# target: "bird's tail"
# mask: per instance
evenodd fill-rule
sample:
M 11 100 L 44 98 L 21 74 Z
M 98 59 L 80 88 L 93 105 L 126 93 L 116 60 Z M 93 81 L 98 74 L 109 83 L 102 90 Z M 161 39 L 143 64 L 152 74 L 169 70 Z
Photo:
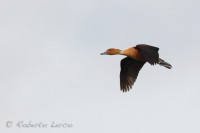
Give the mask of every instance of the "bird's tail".
M 172 67 L 170 64 L 159 58 L 158 64 L 165 67 L 169 69 L 173 68 Z

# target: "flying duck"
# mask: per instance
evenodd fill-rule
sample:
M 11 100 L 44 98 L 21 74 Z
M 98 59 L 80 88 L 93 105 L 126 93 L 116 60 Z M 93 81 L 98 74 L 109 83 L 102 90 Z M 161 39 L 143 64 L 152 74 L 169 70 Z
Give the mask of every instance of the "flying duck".
M 158 64 L 161 66 L 163 66 L 169 69 L 173 68 L 172 67 L 169 63 L 165 62 L 163 59 L 159 58 L 159 52 L 158 54 L 159 48 L 154 46 L 143 44 L 139 44 L 134 47 L 129 48 L 125 50 L 122 50 L 114 48 L 110 48 L 105 51 L 106 52 L 101 53 L 101 55 L 123 55 L 128 56 L 123 59 L 122 59 L 120 64 L 121 68 L 120 75 L 120 85 L 121 91 L 126 92 L 130 90 L 134 84 L 141 69 L 146 62 L 147 62 L 152 65 Z

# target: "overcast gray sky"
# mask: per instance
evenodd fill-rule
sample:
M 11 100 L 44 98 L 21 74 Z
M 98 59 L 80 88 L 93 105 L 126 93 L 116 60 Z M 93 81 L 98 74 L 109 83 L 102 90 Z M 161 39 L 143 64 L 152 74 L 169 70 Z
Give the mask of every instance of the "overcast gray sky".
M 37 132 L 41 133 L 45 132 L 52 133 L 56 132 L 83 133 L 156 133 L 200 133 L 200 87 L 199 83 L 200 65 L 199 61 L 200 55 L 199 51 L 200 49 L 200 2 L 196 0 L 84 0 L 16 0 L 0 0 L 0 108 L 0 131 L 6 133 L 32 133 Z M 119 83 L 120 61 L 124 56 L 100 56 L 99 54 L 109 48 L 113 47 L 121 49 L 125 49 L 134 46 L 139 43 L 144 43 L 160 47 L 159 56 L 173 65 L 173 69 L 169 70 L 163 67 L 146 64 L 142 69 L 136 82 L 132 90 L 127 93 L 121 93 Z M 41 122 L 49 126 L 52 122 L 73 124 L 72 128 L 18 128 L 17 123 L 22 121 L 26 124 L 30 122 L 34 123 L 32 124 Z

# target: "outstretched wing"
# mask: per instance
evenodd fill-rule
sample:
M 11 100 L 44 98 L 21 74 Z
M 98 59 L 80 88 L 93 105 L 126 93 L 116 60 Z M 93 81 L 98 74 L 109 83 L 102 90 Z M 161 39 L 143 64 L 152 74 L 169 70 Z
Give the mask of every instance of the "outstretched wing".
M 132 87 L 132 86 L 136 80 L 139 72 L 141 68 L 142 68 L 145 63 L 146 62 L 139 62 L 131 58 L 127 57 L 123 59 L 122 58 L 121 63 L 120 80 L 120 86 L 122 91 L 125 92 L 129 91 Z
M 152 65 L 156 64 L 157 62 L 158 64 L 159 57 L 159 53 L 158 52 L 159 48 L 153 46 L 142 44 L 138 44 L 140 45 L 136 45 L 136 47 L 140 52 L 143 56 L 145 60 L 146 61 Z

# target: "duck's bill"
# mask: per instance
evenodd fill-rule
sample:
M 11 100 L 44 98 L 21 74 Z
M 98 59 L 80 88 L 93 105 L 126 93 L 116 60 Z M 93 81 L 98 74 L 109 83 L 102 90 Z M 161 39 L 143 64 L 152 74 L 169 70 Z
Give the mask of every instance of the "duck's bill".
M 104 52 L 99 55 L 108 55 L 106 54 L 108 53 Z

